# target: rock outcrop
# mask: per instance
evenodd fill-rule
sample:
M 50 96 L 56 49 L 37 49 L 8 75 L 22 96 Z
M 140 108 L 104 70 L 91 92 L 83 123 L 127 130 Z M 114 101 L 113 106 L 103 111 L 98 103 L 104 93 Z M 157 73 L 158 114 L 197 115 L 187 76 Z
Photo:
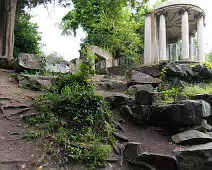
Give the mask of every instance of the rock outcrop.
M 42 62 L 41 58 L 37 57 L 36 55 L 24 53 L 20 53 L 15 63 L 15 71 L 19 72 L 23 72 L 25 70 L 33 70 L 38 71 L 43 69 Z
M 161 80 L 157 78 L 153 78 L 153 77 L 143 73 L 135 70 L 131 70 L 127 75 L 127 79 L 128 81 L 127 85 L 128 87 L 133 85 L 140 84 L 150 84 L 155 87 L 156 86 L 158 86 L 161 82 Z
M 190 147 L 180 148 L 174 150 L 174 155 L 175 153 L 178 162 L 178 166 L 179 170 L 211 170 L 212 164 L 212 143 L 206 143 L 208 144 L 204 144 Z
M 210 105 L 206 102 L 202 100 L 197 101 L 193 100 L 185 100 L 176 103 L 164 105 L 156 105 L 152 106 L 151 114 L 150 115 L 149 119 L 149 123 L 156 126 L 168 126 L 175 127 L 192 126 L 200 124 L 203 119 L 211 115 L 211 110 Z
M 173 143 L 179 144 L 183 144 L 181 145 L 188 144 L 193 145 L 204 144 L 210 142 L 212 142 L 212 140 L 211 136 L 206 133 L 200 132 L 196 130 L 188 130 L 190 131 L 186 131 L 175 135 L 171 137 L 173 138 L 171 139 L 175 142 Z

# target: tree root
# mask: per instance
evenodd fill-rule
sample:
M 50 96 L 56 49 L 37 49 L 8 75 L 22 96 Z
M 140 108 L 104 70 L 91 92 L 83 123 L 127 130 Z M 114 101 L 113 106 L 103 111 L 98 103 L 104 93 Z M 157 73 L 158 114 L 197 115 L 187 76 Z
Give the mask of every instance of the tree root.
M 120 168 L 123 164 L 124 155 L 123 146 L 120 144 L 118 144 L 118 146 L 120 150 Z
M 15 163 L 16 162 L 28 162 L 28 160 L 24 160 L 14 159 L 15 160 L 10 160 L 0 161 L 0 164 Z
M 120 123 L 114 120 L 112 120 L 112 124 L 113 122 L 120 130 L 125 131 L 123 127 L 122 127 Z
M 4 105 L 3 108 L 6 109 L 14 109 L 19 108 L 24 109 L 25 108 L 29 108 L 29 106 L 25 105 L 17 105 L 19 106 L 11 105 Z
M 30 110 L 32 109 L 30 108 L 24 108 L 26 109 L 22 109 L 22 110 L 15 113 L 7 114 L 6 114 L 1 117 L 0 118 L 0 119 L 7 118 L 5 119 L 10 120 L 9 117 L 15 115 L 21 114 Z
M 46 156 L 46 151 L 44 151 L 41 156 L 35 163 L 36 166 L 40 165 L 44 160 Z
M 20 118 L 25 119 L 26 119 L 26 118 L 38 115 L 38 113 L 31 113 L 27 115 L 24 115 Z
M 22 136 L 18 138 L 12 139 L 8 139 L 8 141 L 15 141 L 23 139 L 29 136 L 25 135 L 23 136 Z

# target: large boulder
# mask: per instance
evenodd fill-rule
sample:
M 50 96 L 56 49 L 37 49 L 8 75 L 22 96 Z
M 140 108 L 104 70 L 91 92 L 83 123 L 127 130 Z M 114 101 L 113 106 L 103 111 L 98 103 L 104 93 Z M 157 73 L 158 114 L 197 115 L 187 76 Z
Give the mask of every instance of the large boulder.
M 135 70 L 132 70 L 128 72 L 126 76 L 128 77 L 126 77 L 128 81 L 127 85 L 128 87 L 133 85 L 140 84 L 150 84 L 154 86 L 154 87 L 159 85 L 161 82 L 161 80 L 157 78 L 153 78 L 153 77 L 143 73 Z
M 204 144 L 190 147 L 178 148 L 174 150 L 174 153 L 177 159 L 178 163 L 178 169 L 181 170 L 211 170 L 212 164 L 212 142 L 210 143 Z
M 177 163 L 176 159 L 173 154 L 172 156 L 164 154 L 156 153 L 143 152 L 141 143 L 134 142 L 130 142 L 125 145 L 124 154 L 125 158 L 130 162 L 137 165 L 146 165 L 151 170 L 177 170 Z
M 185 76 L 185 74 L 181 68 L 180 65 L 179 65 L 175 63 L 171 63 L 167 65 L 165 69 L 165 75 L 168 76 L 176 76 L 181 77 Z
M 147 105 L 153 104 L 152 103 L 151 98 L 152 100 L 151 95 L 148 91 L 144 90 L 140 90 L 136 92 L 135 96 L 135 100 L 136 104 Z
M 121 117 L 130 122 L 138 124 L 138 123 L 145 124 L 147 120 L 148 116 L 148 115 L 150 112 L 150 110 L 151 106 L 149 105 L 139 105 L 136 104 L 132 105 L 129 106 L 127 105 L 122 106 L 120 110 L 120 113 Z
M 212 94 L 198 94 L 194 96 L 189 97 L 193 100 L 203 100 L 209 103 L 212 108 Z
M 194 65 L 193 70 L 195 77 L 202 79 L 211 79 L 212 77 L 212 69 L 208 67 L 204 64 L 199 64 L 195 66 Z
M 193 71 L 190 65 L 188 64 L 183 64 L 171 63 L 167 65 L 165 69 L 165 75 L 168 76 L 175 76 L 179 77 L 190 78 L 192 75 L 193 77 Z
M 204 144 L 208 142 L 212 142 L 212 140 L 211 136 L 206 133 L 200 132 L 196 130 L 189 130 L 175 135 L 173 136 L 172 137 L 173 142 L 177 144 L 181 144 L 184 145 L 184 144 L 195 145 Z
M 95 82 L 95 84 L 93 85 L 95 85 L 97 90 L 102 90 L 100 89 L 106 90 L 113 91 L 111 90 L 116 91 L 124 91 L 126 88 L 126 83 L 125 81 L 115 80 L 106 79 L 99 81 Z
M 139 90 L 144 90 L 150 92 L 154 92 L 154 89 L 152 85 L 150 84 L 140 85 L 142 84 L 136 84 L 138 85 L 134 85 L 130 86 L 127 90 L 127 93 L 132 96 L 135 96 L 136 92 L 141 91 Z
M 18 83 L 19 87 L 25 88 L 38 91 L 44 90 L 49 88 L 50 84 L 51 85 L 54 78 L 53 77 L 41 76 L 32 75 L 24 74 L 15 74 L 14 77 L 15 81 Z
M 46 70 L 50 72 L 59 73 L 67 73 L 72 72 L 70 73 L 75 73 L 75 68 L 74 64 L 64 60 L 59 61 L 54 63 L 50 62 L 48 62 L 48 59 L 45 67 L 45 71 Z
M 37 57 L 36 55 L 24 53 L 20 53 L 15 63 L 15 71 L 19 72 L 23 72 L 25 70 L 36 70 L 38 71 L 43 69 L 42 65 L 42 61 L 41 58 Z
M 160 76 L 161 70 L 160 66 L 162 66 L 160 64 L 156 64 L 156 65 L 147 66 L 143 66 L 135 69 L 138 71 L 153 77 L 155 78 L 159 78 Z
M 136 161 L 139 162 L 143 162 L 148 164 L 155 168 L 157 170 L 178 170 L 178 167 L 176 159 L 174 156 L 167 155 L 163 154 L 155 153 L 144 152 L 142 153 L 137 157 Z
M 192 126 L 200 124 L 204 118 L 210 116 L 211 112 L 211 110 L 210 105 L 206 102 L 202 100 L 194 101 L 196 100 L 184 100 L 173 104 L 153 105 L 152 108 L 149 118 L 148 122 L 153 125 L 158 126 L 180 127 Z
M 124 154 L 125 156 L 128 161 L 134 162 L 138 156 L 142 153 L 142 150 L 141 143 L 133 142 L 129 142 L 125 145 Z
M 112 96 L 105 97 L 105 99 L 110 105 L 112 109 L 115 109 L 119 107 L 119 106 L 126 105 L 131 99 L 132 98 L 128 96 L 123 94 L 117 94 L 119 93 L 115 94 Z

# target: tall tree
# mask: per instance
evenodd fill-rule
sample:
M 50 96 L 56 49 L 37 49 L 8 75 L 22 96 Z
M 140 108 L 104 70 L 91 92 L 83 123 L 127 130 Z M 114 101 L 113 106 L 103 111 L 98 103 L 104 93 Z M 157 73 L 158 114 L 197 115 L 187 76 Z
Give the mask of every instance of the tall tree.
M 31 8 L 36 6 L 42 3 L 45 4 L 55 2 L 56 0 L 0 0 L 0 46 L 0 56 L 6 56 L 8 59 L 9 63 L 12 67 L 13 63 L 13 59 L 14 41 L 14 29 L 16 18 L 17 15 L 20 10 L 27 6 Z M 57 1 L 60 5 L 64 6 L 69 5 L 70 0 L 57 0 Z

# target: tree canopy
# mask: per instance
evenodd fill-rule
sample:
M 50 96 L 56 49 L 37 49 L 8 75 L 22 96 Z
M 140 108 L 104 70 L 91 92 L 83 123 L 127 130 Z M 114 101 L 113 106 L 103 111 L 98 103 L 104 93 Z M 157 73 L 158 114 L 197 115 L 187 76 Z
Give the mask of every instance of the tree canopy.
M 98 0 L 92 0 L 88 1 L 80 0 L 72 0 L 74 9 L 64 16 L 61 23 L 61 28 L 63 29 L 63 33 L 68 35 L 73 32 L 76 36 L 76 30 L 81 26 L 87 34 L 87 38 L 83 42 L 101 47 L 102 47 L 112 52 L 114 58 L 131 56 L 139 57 L 143 52 L 143 37 L 144 15 L 149 12 L 151 9 L 148 4 L 148 0 L 143 1 L 129 0 L 104 0 L 106 1 Z
M 41 46 L 42 44 L 40 43 L 41 39 L 41 34 L 42 33 L 38 32 L 38 25 L 37 23 L 33 23 L 30 21 L 31 17 L 30 15 L 22 10 L 18 15 L 15 27 L 14 36 L 15 34 L 14 51 L 14 58 L 17 58 L 20 52 L 21 54 L 21 52 L 39 55 L 41 54 Z

